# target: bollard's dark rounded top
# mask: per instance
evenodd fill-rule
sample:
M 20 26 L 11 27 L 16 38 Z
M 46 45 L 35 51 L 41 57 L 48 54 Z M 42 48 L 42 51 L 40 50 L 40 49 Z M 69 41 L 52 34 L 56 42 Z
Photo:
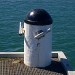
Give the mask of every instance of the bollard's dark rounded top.
M 35 9 L 33 10 L 27 14 L 26 18 L 25 18 L 24 22 L 31 25 L 37 25 L 41 26 L 48 25 L 52 24 L 53 21 L 51 17 L 48 12 L 47 12 L 43 9 Z

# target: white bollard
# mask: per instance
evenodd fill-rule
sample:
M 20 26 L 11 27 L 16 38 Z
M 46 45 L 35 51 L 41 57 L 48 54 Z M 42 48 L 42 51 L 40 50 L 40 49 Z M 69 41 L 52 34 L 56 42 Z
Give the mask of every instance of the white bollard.
M 29 13 L 24 21 L 24 31 L 25 29 L 24 36 L 24 62 L 27 66 L 34 67 L 45 67 L 51 64 L 51 58 L 52 54 L 51 56 L 52 46 L 52 25 L 49 24 L 52 24 L 52 18 L 51 17 L 45 10 L 41 9 L 35 9 L 33 10 Z

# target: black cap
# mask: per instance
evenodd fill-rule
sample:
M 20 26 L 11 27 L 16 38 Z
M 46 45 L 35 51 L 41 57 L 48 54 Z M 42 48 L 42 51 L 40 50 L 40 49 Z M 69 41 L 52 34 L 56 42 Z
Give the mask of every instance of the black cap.
M 41 26 L 45 25 L 49 25 L 53 23 L 51 22 L 53 22 L 51 17 L 48 12 L 47 12 L 43 9 L 35 9 L 33 10 L 27 14 L 26 19 L 25 18 L 24 22 L 31 25 L 38 25 L 40 26 L 43 25 Z

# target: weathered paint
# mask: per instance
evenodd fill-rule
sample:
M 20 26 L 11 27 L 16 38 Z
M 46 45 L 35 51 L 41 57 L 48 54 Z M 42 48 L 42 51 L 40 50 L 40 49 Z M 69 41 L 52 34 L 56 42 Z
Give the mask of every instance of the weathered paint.
M 34 67 L 43 67 L 47 66 L 51 63 L 51 59 L 50 59 L 52 55 L 51 56 L 52 46 L 52 30 L 49 30 L 51 31 L 47 33 L 44 37 L 37 39 L 35 38 L 36 34 L 36 32 L 41 30 L 45 32 L 48 30 L 46 29 L 50 29 L 48 28 L 52 29 L 51 26 L 52 25 L 41 26 L 35 25 L 31 25 L 24 23 L 24 31 L 25 29 L 24 38 L 24 62 L 27 66 Z

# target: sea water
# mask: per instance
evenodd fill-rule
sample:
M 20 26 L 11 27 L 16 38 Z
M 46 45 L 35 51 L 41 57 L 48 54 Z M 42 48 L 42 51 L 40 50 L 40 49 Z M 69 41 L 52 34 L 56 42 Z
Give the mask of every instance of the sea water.
M 52 39 L 52 43 L 53 51 L 63 51 L 67 57 L 69 61 L 75 70 L 75 0 L 0 0 L 0 51 L 3 52 L 10 52 L 23 51 L 23 43 L 24 45 L 23 40 L 23 36 L 19 36 L 18 32 L 19 28 L 19 21 L 24 22 L 24 20 L 26 16 L 27 13 L 31 10 L 36 8 L 40 8 L 44 9 L 52 16 L 53 20 L 52 29 L 53 33 L 52 34 L 53 38 Z

